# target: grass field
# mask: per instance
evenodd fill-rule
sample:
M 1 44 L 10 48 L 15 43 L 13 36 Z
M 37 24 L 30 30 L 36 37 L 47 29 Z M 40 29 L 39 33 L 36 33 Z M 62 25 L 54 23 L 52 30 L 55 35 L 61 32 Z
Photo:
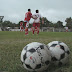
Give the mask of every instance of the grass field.
M 26 71 L 23 67 L 20 60 L 20 55 L 22 50 L 25 45 L 31 42 L 39 42 L 47 44 L 52 41 L 59 40 L 57 41 L 61 41 L 65 43 L 69 46 L 71 53 L 70 60 L 68 64 L 64 66 L 60 67 L 50 66 L 48 72 L 72 72 L 72 33 L 70 32 L 40 32 L 40 34 L 38 35 L 32 35 L 31 31 L 27 37 L 26 35 L 25 37 L 24 32 L 16 32 L 6 31 L 8 32 L 4 31 L 0 31 L 0 72 L 26 72 Z

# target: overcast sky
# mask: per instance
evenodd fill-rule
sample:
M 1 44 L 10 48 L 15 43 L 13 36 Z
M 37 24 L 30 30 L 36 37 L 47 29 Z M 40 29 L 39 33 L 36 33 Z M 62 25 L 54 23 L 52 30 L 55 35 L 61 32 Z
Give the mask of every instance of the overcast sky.
M 3 21 L 7 20 L 11 20 L 9 21 L 17 23 L 21 20 L 24 20 L 25 13 L 27 12 L 28 8 L 30 8 L 32 13 L 33 14 L 34 14 L 36 9 L 38 9 L 42 16 L 46 17 L 49 21 L 56 22 L 59 20 L 63 22 L 65 26 L 65 19 L 68 17 L 72 17 L 72 0 L 0 0 L 0 16 L 4 16 L 4 17 Z

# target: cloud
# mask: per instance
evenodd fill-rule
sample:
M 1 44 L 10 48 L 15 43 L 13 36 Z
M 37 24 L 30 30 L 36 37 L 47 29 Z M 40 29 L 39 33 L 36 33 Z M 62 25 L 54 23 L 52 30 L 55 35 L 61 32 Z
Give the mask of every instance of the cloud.
M 41 9 L 39 9 L 40 14 L 45 17 L 50 21 L 55 22 L 59 21 L 59 20 L 63 22 L 64 26 L 66 24 L 65 21 L 65 20 L 67 17 L 71 17 L 72 15 L 71 11 L 72 13 L 72 11 L 68 10 L 69 11 L 65 10 L 60 9 L 62 10 L 58 9 L 50 8 L 51 9 L 43 8 Z M 1 12 L 0 13 L 5 16 L 4 19 L 5 20 L 11 20 L 9 21 L 17 23 L 21 20 L 24 20 L 24 16 L 26 11 L 25 12 L 21 11 L 11 11 L 13 10 L 9 11 L 11 10 L 5 11 L 1 10 Z M 32 10 L 33 15 L 35 12 L 35 10 Z M 30 21 L 31 22 L 33 22 L 32 18 Z M 3 12 L 2 13 L 2 11 L 3 11 Z
M 22 19 L 20 15 L 18 14 L 9 14 L 4 16 L 4 20 L 8 20 L 14 23 L 17 23 Z
M 68 17 L 72 16 L 71 13 L 71 11 L 62 10 L 54 9 L 43 9 L 39 11 L 41 12 L 39 13 L 43 14 L 41 15 L 45 17 L 50 21 L 55 22 L 59 21 L 59 20 L 63 22 L 64 26 L 65 24 L 65 19 Z
M 16 19 L 21 17 L 17 14 L 12 14 L 7 16 L 11 18 L 16 18 Z

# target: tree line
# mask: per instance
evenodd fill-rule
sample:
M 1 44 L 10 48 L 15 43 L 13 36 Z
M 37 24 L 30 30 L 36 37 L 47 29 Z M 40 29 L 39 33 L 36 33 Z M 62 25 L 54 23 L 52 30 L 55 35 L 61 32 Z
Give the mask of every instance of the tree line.
M 54 24 L 51 20 L 50 22 L 45 16 L 44 19 L 44 24 L 41 23 L 41 27 L 50 27 L 59 28 L 63 28 L 64 26 L 63 27 L 63 22 L 62 21 L 58 21 L 55 23 Z M 3 21 L 5 22 L 0 22 L 0 27 L 9 27 L 13 28 L 18 27 L 19 29 L 20 24 L 20 20 L 19 23 L 15 24 L 17 23 L 13 23 L 9 21 Z M 72 27 L 72 18 L 70 17 L 68 19 L 67 17 L 65 21 L 66 23 L 65 27 L 66 25 L 70 30 Z M 30 24 L 29 27 L 32 27 L 32 24 Z M 42 21 L 42 19 L 39 20 Z M 23 23 L 24 25 L 24 22 Z

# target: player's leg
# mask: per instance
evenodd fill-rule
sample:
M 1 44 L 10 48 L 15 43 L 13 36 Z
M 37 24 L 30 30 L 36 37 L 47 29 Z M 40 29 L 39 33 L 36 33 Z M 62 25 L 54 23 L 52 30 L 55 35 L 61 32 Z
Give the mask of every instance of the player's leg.
M 21 25 L 20 27 L 20 33 L 21 31 Z
M 25 35 L 28 35 L 28 31 L 29 23 L 27 22 L 25 22 Z
M 28 27 L 25 27 L 25 35 L 28 35 Z
M 32 27 L 32 30 L 34 36 L 35 31 L 35 27 Z
M 68 32 L 68 29 L 66 29 L 66 32 Z
M 40 23 L 38 23 L 37 26 L 37 34 L 39 34 L 40 27 Z
M 24 27 L 22 25 L 22 33 L 24 31 Z
M 35 28 L 35 31 L 37 31 L 37 25 Z
M 24 22 L 25 24 L 25 34 L 26 36 L 27 28 L 26 26 L 27 22 Z
M 35 23 L 33 23 L 33 25 L 32 30 L 34 36 L 35 30 Z
M 39 34 L 39 31 L 40 27 L 37 27 L 37 34 Z

